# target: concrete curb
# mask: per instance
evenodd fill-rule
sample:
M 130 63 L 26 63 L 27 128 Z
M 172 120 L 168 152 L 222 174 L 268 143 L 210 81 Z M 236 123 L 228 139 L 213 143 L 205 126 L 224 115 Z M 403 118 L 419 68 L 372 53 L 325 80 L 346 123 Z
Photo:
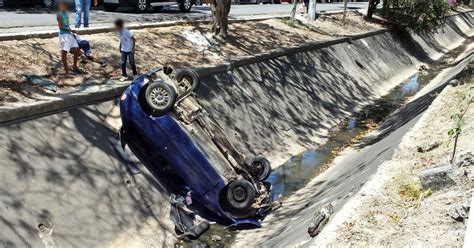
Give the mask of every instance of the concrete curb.
M 20 106 L 8 107 L 0 107 L 0 126 L 5 126 L 13 123 L 25 121 L 26 120 L 38 118 L 70 109 L 114 99 L 118 97 L 129 85 L 129 83 L 118 83 L 114 81 L 110 81 L 105 85 L 100 86 L 99 89 L 95 88 L 91 88 L 80 92 L 60 95 L 44 99 L 43 101 L 37 102 L 27 103 Z
M 150 23 L 142 24 L 131 24 L 127 27 L 132 30 L 137 30 L 141 29 L 150 28 L 166 27 L 178 25 L 188 25 L 207 24 L 211 23 L 211 18 L 204 18 L 204 19 L 168 21 Z M 21 40 L 36 38 L 44 39 L 49 38 L 53 38 L 58 36 L 58 30 L 52 30 L 50 31 L 44 31 L 28 32 L 18 33 L 4 34 L 0 34 L 0 41 Z M 248 16 L 240 18 L 233 18 L 229 19 L 229 23 L 238 23 L 250 21 L 261 21 L 270 19 L 281 18 L 287 17 L 289 15 L 266 15 L 264 16 Z M 114 27 L 110 25 L 111 26 L 96 27 L 78 30 L 78 34 L 82 35 L 91 34 L 96 34 L 103 33 L 114 32 Z
M 253 55 L 230 60 L 228 63 L 218 65 L 210 67 L 197 68 L 198 74 L 202 77 L 208 76 L 214 74 L 228 71 L 233 69 L 239 67 L 249 64 L 256 63 L 292 54 L 304 52 L 323 48 L 342 43 L 365 38 L 385 33 L 389 31 L 388 29 L 382 29 L 373 31 L 356 34 L 354 35 L 346 36 L 325 41 L 311 42 L 300 44 L 292 47 L 286 48 L 280 48 L 263 53 Z

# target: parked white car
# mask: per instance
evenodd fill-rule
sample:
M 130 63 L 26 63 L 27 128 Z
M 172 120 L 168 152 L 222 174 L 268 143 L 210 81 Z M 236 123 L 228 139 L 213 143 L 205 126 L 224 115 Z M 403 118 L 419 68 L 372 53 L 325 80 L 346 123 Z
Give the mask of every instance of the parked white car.
M 134 8 L 136 12 L 145 12 L 149 7 L 153 7 L 154 9 L 159 11 L 163 9 L 164 6 L 178 5 L 182 12 L 190 12 L 191 8 L 195 4 L 195 0 L 104 0 L 104 9 L 107 11 L 114 11 L 120 6 L 130 6 Z

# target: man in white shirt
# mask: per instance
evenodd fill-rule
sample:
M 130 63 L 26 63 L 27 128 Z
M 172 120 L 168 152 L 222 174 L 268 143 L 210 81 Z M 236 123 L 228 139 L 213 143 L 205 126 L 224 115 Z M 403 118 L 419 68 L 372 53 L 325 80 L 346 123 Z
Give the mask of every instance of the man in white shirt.
M 128 80 L 126 69 L 127 59 L 132 69 L 134 77 L 138 74 L 136 68 L 134 54 L 135 54 L 135 45 L 136 41 L 132 33 L 128 29 L 124 27 L 124 21 L 120 19 L 115 21 L 115 27 L 117 31 L 120 40 L 120 44 L 119 48 L 121 53 L 121 61 L 122 75 L 120 79 L 121 82 Z

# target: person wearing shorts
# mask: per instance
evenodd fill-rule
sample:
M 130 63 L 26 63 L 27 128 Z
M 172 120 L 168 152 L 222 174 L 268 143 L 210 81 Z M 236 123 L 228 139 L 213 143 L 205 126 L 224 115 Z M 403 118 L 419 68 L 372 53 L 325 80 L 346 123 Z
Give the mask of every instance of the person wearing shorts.
M 68 6 L 65 2 L 60 2 L 58 6 L 59 11 L 57 15 L 57 19 L 59 28 L 59 34 L 61 53 L 61 58 L 65 74 L 69 74 L 70 73 L 68 65 L 67 56 L 67 52 L 72 53 L 74 57 L 72 71 L 78 74 L 80 71 L 77 65 L 78 61 L 79 53 L 79 47 L 77 42 L 73 35 L 76 31 L 71 30 L 69 24 L 68 10 Z

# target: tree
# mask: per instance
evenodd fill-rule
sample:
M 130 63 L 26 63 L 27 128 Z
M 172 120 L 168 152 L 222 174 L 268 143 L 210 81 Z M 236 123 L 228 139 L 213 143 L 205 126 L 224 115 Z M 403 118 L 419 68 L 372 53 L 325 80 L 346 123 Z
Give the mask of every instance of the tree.
M 212 0 L 212 8 L 211 6 L 213 20 L 212 25 L 211 32 L 216 36 L 220 37 L 224 39 L 227 37 L 228 31 L 228 15 L 230 11 L 231 5 L 231 0 Z
M 315 21 L 317 16 L 316 11 L 316 0 L 309 0 L 309 2 L 308 17 L 309 21 Z
M 294 0 L 293 5 L 292 12 L 291 10 L 290 26 L 294 25 L 295 16 L 296 14 L 298 1 L 296 0 Z
M 378 4 L 380 3 L 380 0 L 370 0 L 369 3 L 367 13 L 367 18 L 372 19 Z
M 345 24 L 347 9 L 348 0 L 344 0 L 344 8 L 343 13 L 342 24 L 345 25 Z
M 449 10 L 449 6 L 445 0 L 384 0 L 382 9 L 380 13 L 387 20 L 401 27 L 407 27 L 417 32 L 431 32 L 435 31 L 443 25 L 448 14 Z M 376 10 L 377 0 L 370 0 L 368 11 L 368 17 L 370 18 Z

